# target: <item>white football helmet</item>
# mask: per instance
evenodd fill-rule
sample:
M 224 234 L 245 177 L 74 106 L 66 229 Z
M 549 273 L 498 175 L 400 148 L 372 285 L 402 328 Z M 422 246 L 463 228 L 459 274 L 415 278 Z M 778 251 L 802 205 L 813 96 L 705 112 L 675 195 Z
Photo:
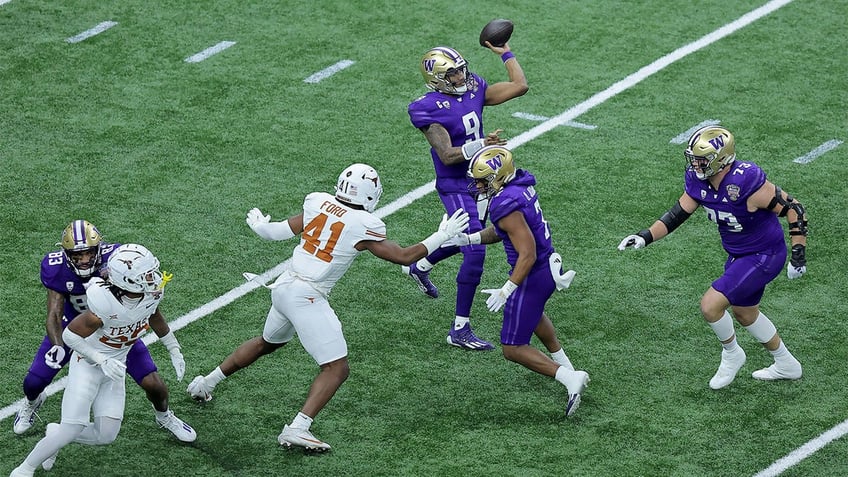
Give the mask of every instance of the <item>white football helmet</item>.
M 101 248 L 102 236 L 94 225 L 85 220 L 78 219 L 69 224 L 63 231 L 60 242 L 56 244 L 62 247 L 68 266 L 81 278 L 91 277 L 101 264 Z
M 119 288 L 132 293 L 152 293 L 160 291 L 164 284 L 162 271 L 159 270 L 160 262 L 146 247 L 136 244 L 125 244 L 114 250 L 107 261 L 108 281 Z
M 475 89 L 474 79 L 468 70 L 467 62 L 456 49 L 445 47 L 435 47 L 425 53 L 421 61 L 420 70 L 428 88 L 447 94 L 458 95 L 463 95 L 470 89 Z
M 362 205 L 367 212 L 374 212 L 383 190 L 381 181 L 375 169 L 366 164 L 356 163 L 346 168 L 340 175 L 337 183 L 335 197 L 341 201 L 351 204 Z

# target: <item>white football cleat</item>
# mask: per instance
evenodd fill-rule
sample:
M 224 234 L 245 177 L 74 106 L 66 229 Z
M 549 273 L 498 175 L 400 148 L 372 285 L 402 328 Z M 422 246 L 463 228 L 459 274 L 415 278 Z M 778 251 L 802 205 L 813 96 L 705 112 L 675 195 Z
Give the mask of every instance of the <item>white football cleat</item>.
M 573 415 L 580 405 L 582 392 L 583 392 L 590 381 L 589 375 L 584 371 L 569 371 L 565 381 L 568 392 L 568 400 L 566 408 L 566 416 L 569 417 Z
M 302 447 L 308 450 L 319 452 L 329 451 L 332 446 L 316 438 L 309 430 L 292 427 L 285 425 L 281 433 L 278 437 L 278 442 L 282 445 L 289 448 L 296 446 Z
M 12 470 L 10 474 L 10 477 L 34 477 L 34 471 L 29 472 L 24 470 L 19 466 Z
M 709 384 L 710 388 L 717 390 L 725 387 L 732 383 L 741 367 L 746 363 L 746 355 L 744 351 L 741 347 L 737 346 L 734 351 L 722 350 L 721 361 L 718 369 L 714 376 L 710 379 Z
M 787 366 L 781 366 L 775 363 L 766 368 L 761 369 L 753 372 L 752 377 L 756 379 L 769 381 L 776 380 L 796 380 L 802 378 L 802 368 L 799 362 L 793 359 L 794 362 Z
M 15 434 L 22 434 L 32 427 L 34 420 L 37 416 L 37 412 L 45 401 L 47 396 L 45 392 L 41 392 L 33 402 L 29 402 L 26 398 L 24 403 L 17 413 L 13 425 L 13 430 Z
M 174 415 L 173 411 L 169 409 L 165 418 L 160 420 L 157 416 L 156 420 L 159 426 L 168 430 L 176 436 L 176 438 L 183 442 L 192 442 L 196 440 L 197 435 L 193 428 L 183 421 Z
M 199 402 L 208 402 L 213 398 L 211 393 L 214 387 L 208 385 L 205 379 L 205 376 L 196 376 L 193 380 L 187 387 L 187 391 L 193 399 Z

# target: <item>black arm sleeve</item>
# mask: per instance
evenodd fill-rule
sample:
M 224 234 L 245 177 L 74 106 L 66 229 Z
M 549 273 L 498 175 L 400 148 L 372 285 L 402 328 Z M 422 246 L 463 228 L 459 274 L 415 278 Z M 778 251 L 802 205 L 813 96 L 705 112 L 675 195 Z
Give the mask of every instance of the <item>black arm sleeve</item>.
M 666 212 L 659 220 L 666 225 L 669 234 L 690 217 L 691 213 L 687 212 L 683 209 L 678 201 L 675 205 Z

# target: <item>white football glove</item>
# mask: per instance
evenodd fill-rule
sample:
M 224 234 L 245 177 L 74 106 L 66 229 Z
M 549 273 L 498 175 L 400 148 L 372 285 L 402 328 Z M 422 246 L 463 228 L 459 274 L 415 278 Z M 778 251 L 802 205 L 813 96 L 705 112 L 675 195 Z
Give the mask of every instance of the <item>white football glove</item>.
M 446 233 L 448 237 L 453 237 L 467 228 L 470 219 L 468 213 L 460 208 L 452 214 L 450 218 L 445 213 L 441 222 L 438 230 Z
M 631 246 L 635 249 L 639 249 L 645 247 L 646 243 L 644 238 L 638 235 L 629 235 L 623 239 L 618 246 L 618 250 L 622 251 Z
M 256 225 L 268 223 L 270 222 L 270 215 L 264 215 L 259 208 L 252 208 L 248 213 L 246 218 L 246 222 L 251 229 L 255 230 Z
M 806 271 L 805 245 L 797 244 L 792 246 L 790 260 L 787 266 L 787 275 L 789 279 L 795 279 L 801 277 Z
M 488 310 L 492 312 L 498 312 L 504 305 L 511 294 L 519 287 L 508 279 L 501 289 L 487 289 L 481 290 L 481 293 L 488 294 L 490 295 L 486 302 Z
M 179 348 L 175 348 L 170 350 L 169 349 L 170 358 L 176 374 L 178 381 L 182 381 L 185 373 L 186 367 L 186 363 L 184 358 Z
M 456 246 L 460 247 L 469 245 L 470 243 L 469 235 L 464 233 L 460 233 L 444 242 L 441 246 L 441 248 L 451 247 Z
M 57 345 L 53 345 L 50 349 L 45 355 L 45 364 L 51 368 L 56 369 L 60 369 L 62 366 L 62 362 L 66 356 L 66 352 L 63 346 Z
M 126 365 L 123 363 L 113 358 L 106 358 L 105 360 L 99 363 L 99 365 L 104 374 L 110 379 L 116 381 L 123 380 L 126 373 Z
M 561 255 L 555 252 L 549 257 L 549 264 L 552 276 L 555 282 L 557 290 L 563 290 L 568 288 L 573 280 L 576 272 L 572 270 L 568 270 L 564 274 L 560 274 L 562 262 Z

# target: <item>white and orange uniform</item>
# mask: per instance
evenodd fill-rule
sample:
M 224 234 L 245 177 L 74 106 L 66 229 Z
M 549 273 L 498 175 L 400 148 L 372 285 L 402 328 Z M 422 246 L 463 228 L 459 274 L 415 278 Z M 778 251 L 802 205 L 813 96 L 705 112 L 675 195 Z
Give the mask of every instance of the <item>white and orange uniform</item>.
M 86 292 L 89 310 L 103 322 L 102 326 L 86 338 L 87 343 L 105 356 L 124 362 L 131 346 L 149 329 L 148 320 L 156 310 L 163 296 L 162 292 L 144 294 L 137 302 L 124 298 L 125 303 L 116 298 L 105 281 L 100 278 L 92 278 Z M 90 415 L 93 410 L 93 417 L 104 416 L 122 420 L 125 402 L 125 380 L 114 381 L 106 376 L 100 368 L 75 351 L 70 360 L 68 384 L 63 397 L 61 419 L 63 423 L 87 425 L 91 420 Z
M 365 210 L 353 209 L 339 202 L 334 196 L 327 193 L 315 192 L 306 196 L 303 206 L 303 221 L 304 227 L 299 245 L 295 248 L 289 268 L 271 285 L 272 306 L 268 314 L 262 336 L 268 343 L 284 343 L 290 341 L 296 332 L 305 350 L 321 365 L 347 356 L 347 346 L 340 321 L 326 299 L 335 284 L 349 268 L 360 251 L 355 248 L 356 244 L 365 240 L 381 241 L 386 239 L 386 228 L 382 220 Z

